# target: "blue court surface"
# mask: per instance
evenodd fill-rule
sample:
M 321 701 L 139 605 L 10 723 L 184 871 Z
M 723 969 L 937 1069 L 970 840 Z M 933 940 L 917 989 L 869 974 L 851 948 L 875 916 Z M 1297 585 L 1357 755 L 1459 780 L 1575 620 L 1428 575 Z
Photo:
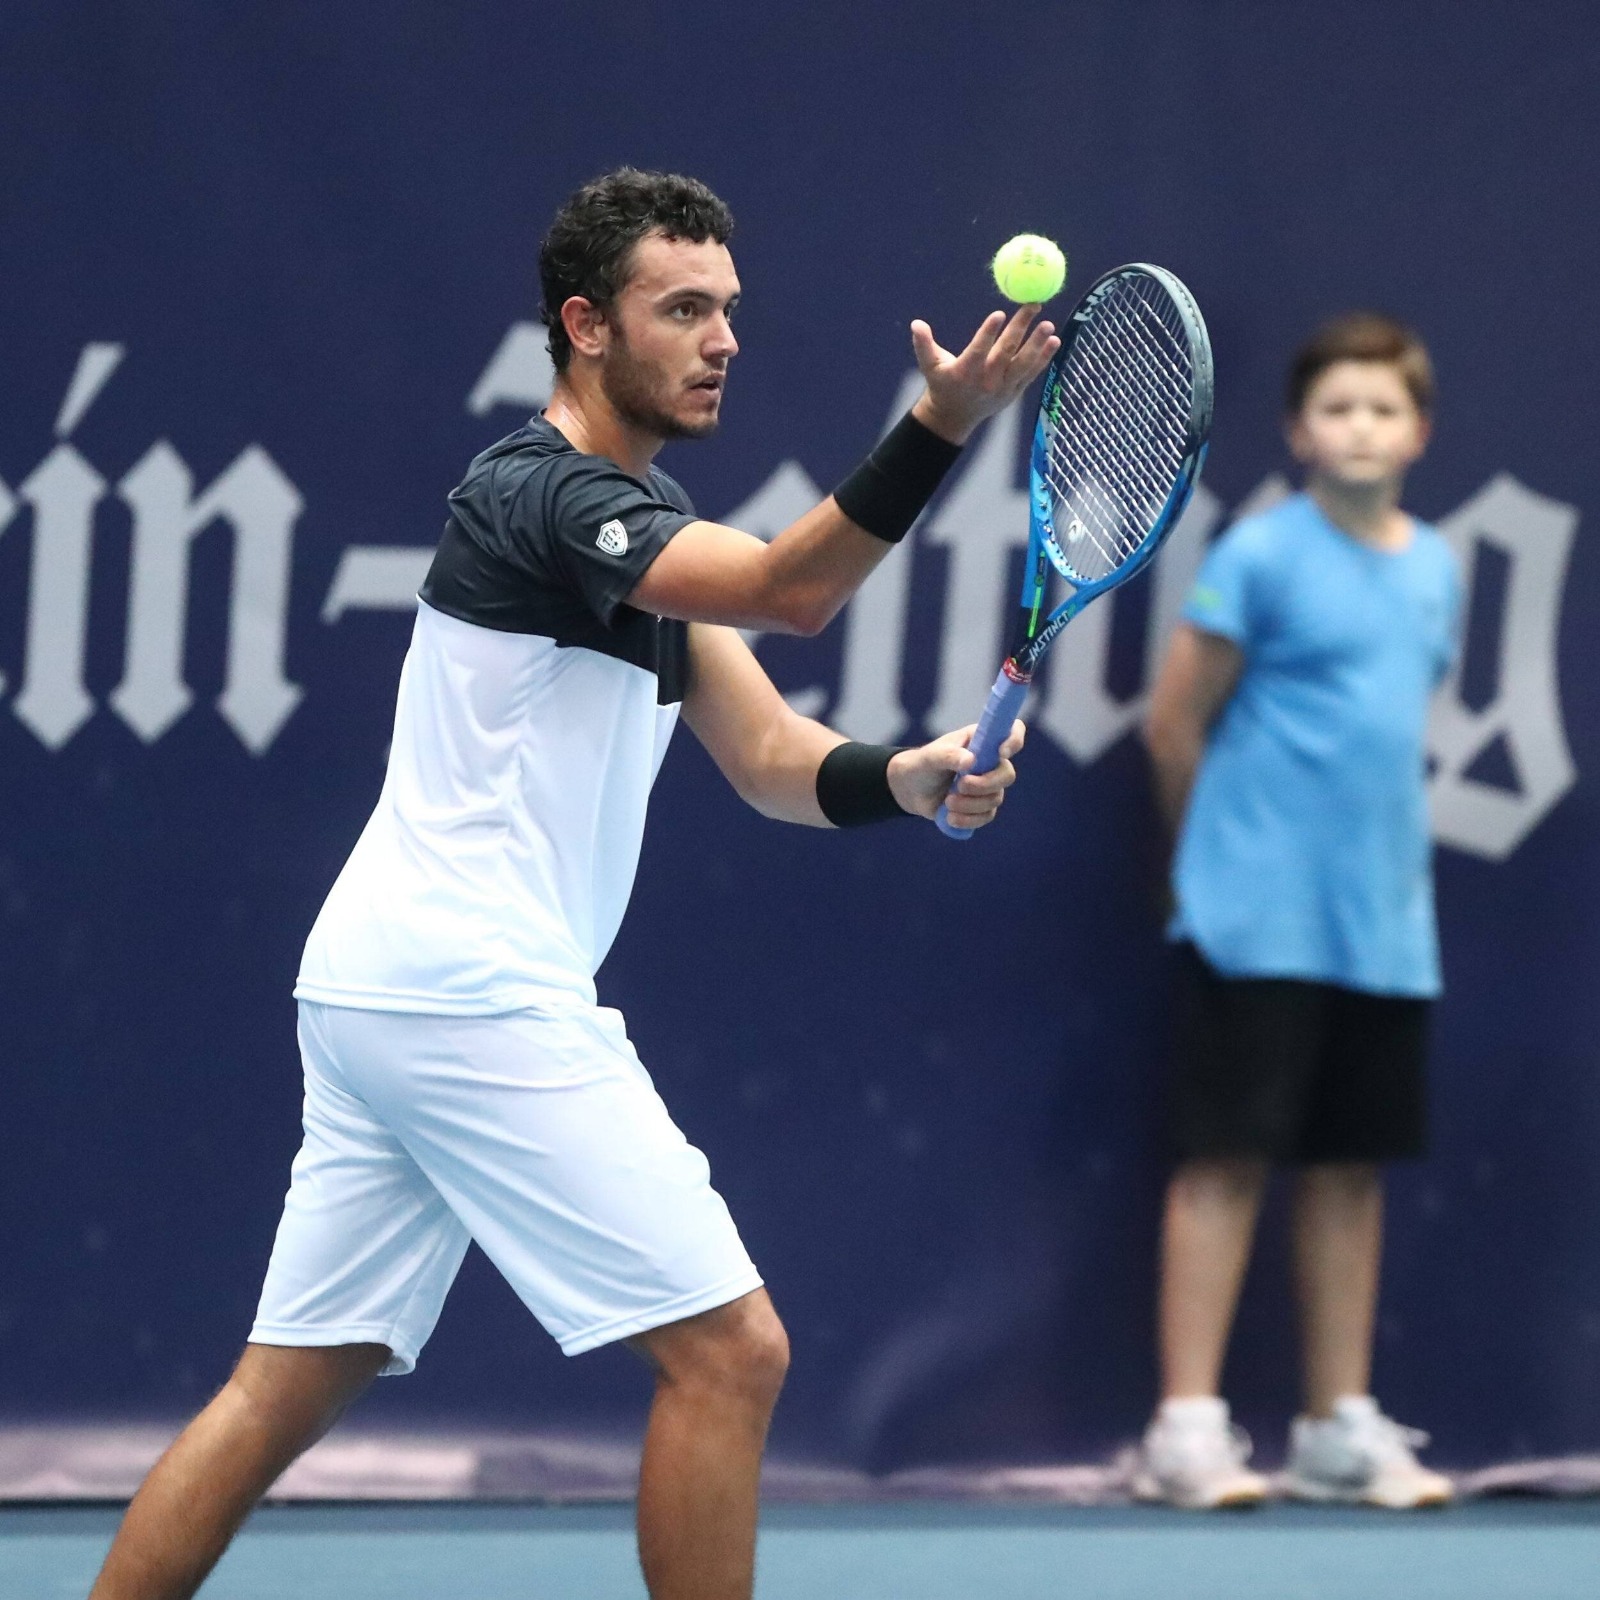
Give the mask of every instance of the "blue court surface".
M 1280 1506 L 1252 1514 L 1199 1517 L 1160 1510 L 972 1506 L 928 1503 L 838 1507 L 775 1507 L 766 1514 L 757 1591 L 760 1600 L 1220 1600 L 1588 1600 L 1600 1590 L 1600 1502 L 1495 1501 L 1413 1516 Z M 644 1600 L 634 1558 L 628 1507 L 477 1506 L 269 1507 L 250 1523 L 202 1593 L 207 1600 Z M 0 1594 L 11 1600 L 82 1600 L 118 1517 L 112 1508 L 0 1510 Z

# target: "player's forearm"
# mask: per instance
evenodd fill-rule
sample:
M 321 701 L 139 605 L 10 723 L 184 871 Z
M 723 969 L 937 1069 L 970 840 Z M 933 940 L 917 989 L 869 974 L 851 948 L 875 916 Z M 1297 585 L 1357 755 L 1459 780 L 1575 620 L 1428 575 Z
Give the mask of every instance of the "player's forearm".
M 777 538 L 768 549 L 773 594 L 782 600 L 773 610 L 802 633 L 819 633 L 915 522 L 978 426 L 1011 400 L 1042 368 L 1057 345 L 1051 325 L 1042 323 L 1030 336 L 1031 313 L 1024 309 L 1007 322 L 991 316 L 960 359 L 938 349 L 926 324 L 912 324 L 919 365 L 928 379 L 927 389 L 826 501 Z
M 848 518 L 831 495 L 768 544 L 755 603 L 769 631 L 784 631 L 809 636 L 822 632 L 894 547 L 889 543 L 866 532 Z
M 744 800 L 763 815 L 776 820 L 817 827 L 831 826 L 817 798 L 817 774 L 827 753 L 846 742 L 843 736 L 819 723 L 790 712 L 768 729 L 745 763 L 734 786 Z
M 696 521 L 678 532 L 647 568 L 628 597 L 634 607 L 670 618 L 805 635 L 820 633 L 911 527 L 960 453 L 959 446 L 913 415 L 894 425 L 865 460 L 835 491 L 767 544 L 727 526 Z
M 819 633 L 911 527 L 959 455 L 961 445 L 972 429 L 942 417 L 925 394 L 909 414 L 892 428 L 868 456 L 829 497 L 767 546 L 766 562 L 772 594 L 787 603 L 777 608 L 794 622 L 798 632 Z

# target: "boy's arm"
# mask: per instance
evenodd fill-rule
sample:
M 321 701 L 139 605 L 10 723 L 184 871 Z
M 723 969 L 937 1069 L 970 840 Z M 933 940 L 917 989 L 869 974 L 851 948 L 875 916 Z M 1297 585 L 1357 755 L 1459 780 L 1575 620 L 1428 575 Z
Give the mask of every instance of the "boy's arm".
M 690 625 L 690 684 L 683 703 L 683 717 L 741 798 L 768 817 L 818 827 L 833 826 L 817 799 L 818 771 L 829 752 L 848 742 L 842 735 L 791 710 L 747 645 L 731 628 L 698 623 Z M 950 814 L 960 827 L 979 827 L 992 820 L 1016 773 L 1010 759 L 1022 746 L 1021 724 L 1002 749 L 1002 760 L 992 773 L 961 778 L 955 792 L 949 786 L 973 761 L 965 745 L 972 728 L 963 729 L 922 746 L 897 752 L 888 763 L 887 784 L 895 803 L 904 813 L 932 818 L 949 791 Z
M 1236 687 L 1244 663 L 1243 651 L 1233 641 L 1181 621 L 1176 627 L 1152 693 L 1143 733 L 1153 764 L 1159 809 L 1173 837 L 1180 828 L 1209 730 Z

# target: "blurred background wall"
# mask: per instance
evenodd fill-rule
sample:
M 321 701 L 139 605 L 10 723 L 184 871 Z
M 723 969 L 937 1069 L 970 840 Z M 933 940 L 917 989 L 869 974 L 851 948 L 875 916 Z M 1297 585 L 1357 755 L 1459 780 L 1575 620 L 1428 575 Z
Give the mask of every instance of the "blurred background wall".
M 1160 639 L 1208 536 L 1283 487 L 1279 376 L 1291 347 L 1321 315 L 1366 304 L 1412 320 L 1434 347 L 1442 392 L 1436 439 L 1408 499 L 1455 538 L 1472 579 L 1467 653 L 1440 699 L 1432 744 L 1447 992 L 1436 1033 L 1434 1156 L 1396 1176 L 1376 1384 L 1390 1410 L 1434 1430 L 1439 1460 L 1461 1466 L 1600 1447 L 1600 1075 L 1596 1075 L 1600 571 L 1586 527 L 1599 501 L 1592 276 L 1600 20 L 1583 4 L 1122 0 L 1121 4 L 601 5 L 11 0 L 0 92 L 0 1421 L 45 1426 L 180 1417 L 219 1383 L 247 1330 L 299 1130 L 292 983 L 303 935 L 377 794 L 413 590 L 465 461 L 536 408 L 547 389 L 532 264 L 544 223 L 574 185 L 622 161 L 697 173 L 734 206 L 742 341 L 719 435 L 664 455 L 705 514 L 771 533 L 839 479 L 908 395 L 910 317 L 956 343 L 994 303 L 986 258 L 1024 228 L 1064 242 L 1077 289 L 1122 260 L 1160 261 L 1191 283 L 1217 345 L 1217 424 L 1203 488 L 1154 579 L 1080 619 L 1055 653 L 1005 824 L 965 849 L 910 824 L 837 837 L 771 825 L 742 808 L 686 733 L 663 769 L 631 916 L 601 977 L 686 1132 L 704 1148 L 792 1331 L 797 1359 L 775 1435 L 780 1455 L 880 1472 L 935 1463 L 1101 1459 L 1140 1428 L 1152 1398 L 1151 1310 L 1166 1024 L 1157 831 L 1134 731 Z M 794 703 L 859 737 L 910 740 L 969 720 L 995 671 L 1026 532 L 1019 418 L 994 423 L 899 554 L 823 638 L 757 646 Z M 415 1377 L 379 1385 L 361 1415 L 394 1428 L 482 1425 L 608 1439 L 633 1427 L 647 1386 L 619 1350 L 566 1362 L 475 1255 Z M 1228 1385 L 1270 1458 L 1297 1397 L 1281 1238 L 1253 1270 Z

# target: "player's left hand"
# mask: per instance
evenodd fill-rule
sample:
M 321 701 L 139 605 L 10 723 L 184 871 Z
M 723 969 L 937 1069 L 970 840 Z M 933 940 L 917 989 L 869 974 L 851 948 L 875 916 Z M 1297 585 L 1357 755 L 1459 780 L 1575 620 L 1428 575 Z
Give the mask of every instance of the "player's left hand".
M 993 820 L 1016 774 L 1012 759 L 1024 747 L 1025 726 L 1018 720 L 1000 750 L 1000 759 L 994 770 L 978 776 L 969 773 L 973 758 L 967 746 L 976 730 L 976 724 L 949 733 L 923 746 L 898 752 L 890 761 L 887 774 L 890 790 L 903 810 L 932 820 L 943 803 L 948 805 L 949 820 L 959 828 L 980 828 Z
M 938 344 L 928 323 L 918 320 L 911 324 L 913 353 L 927 385 L 912 409 L 914 417 L 951 443 L 962 445 L 979 425 L 1012 403 L 1042 371 L 1062 344 L 1051 321 L 1036 321 L 1039 305 L 1024 305 L 1008 316 L 997 310 L 983 321 L 965 348 L 957 355 Z

